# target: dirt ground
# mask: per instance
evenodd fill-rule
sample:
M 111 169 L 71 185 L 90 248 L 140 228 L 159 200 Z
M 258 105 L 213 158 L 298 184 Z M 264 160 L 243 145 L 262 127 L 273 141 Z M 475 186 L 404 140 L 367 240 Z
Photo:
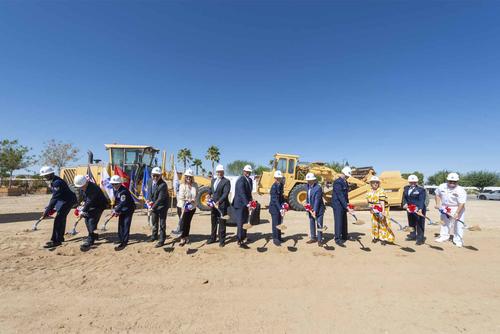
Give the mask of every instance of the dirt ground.
M 0 199 L 0 333 L 101 333 L 120 332 L 143 333 L 155 332 L 190 333 L 334 333 L 500 333 L 500 220 L 500 202 L 486 201 L 470 201 L 467 205 L 467 223 L 480 225 L 482 231 L 465 233 L 465 247 L 459 250 L 451 243 L 439 244 L 433 241 L 439 227 L 427 226 L 427 245 L 420 246 L 404 241 L 406 232 L 396 231 L 397 246 L 383 246 L 370 243 L 369 225 L 348 225 L 352 239 L 345 248 L 337 247 L 332 240 L 333 219 L 331 208 L 326 215 L 328 247 L 307 244 L 308 222 L 303 212 L 288 212 L 285 223 L 288 227 L 282 248 L 275 247 L 270 240 L 271 227 L 269 214 L 263 209 L 260 223 L 248 233 L 252 241 L 247 249 L 240 249 L 234 241 L 235 228 L 229 228 L 229 241 L 225 248 L 205 244 L 210 228 L 208 213 L 195 214 L 192 227 L 192 243 L 183 247 L 173 244 L 171 237 L 164 248 L 157 249 L 145 241 L 149 233 L 145 214 L 138 213 L 134 216 L 130 246 L 120 252 L 114 251 L 112 242 L 116 240 L 116 222 L 110 222 L 110 231 L 102 233 L 96 247 L 87 252 L 80 252 L 79 247 L 86 230 L 80 224 L 78 236 L 68 237 L 63 246 L 53 251 L 44 250 L 41 246 L 50 239 L 52 220 L 44 220 L 38 232 L 27 232 L 48 201 L 48 195 Z M 405 224 L 404 212 L 394 211 L 391 216 Z M 178 223 L 174 215 L 167 218 L 168 231 Z M 359 212 L 359 217 L 368 222 L 368 212 Z M 76 219 L 69 215 L 67 232 Z M 430 218 L 437 219 L 436 211 L 431 211 Z

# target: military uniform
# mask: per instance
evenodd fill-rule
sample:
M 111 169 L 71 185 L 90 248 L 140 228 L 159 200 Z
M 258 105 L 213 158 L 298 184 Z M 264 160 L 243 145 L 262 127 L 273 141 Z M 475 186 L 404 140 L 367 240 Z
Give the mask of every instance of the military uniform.
M 48 216 L 49 212 L 55 209 L 57 213 L 54 220 L 53 229 L 51 240 L 54 245 L 60 245 L 64 240 L 67 216 L 73 206 L 76 204 L 77 200 L 76 196 L 70 189 L 65 181 L 59 177 L 54 175 L 50 184 L 50 189 L 52 193 L 51 199 L 43 215 Z
M 82 191 L 84 199 L 84 204 L 81 212 L 85 217 L 85 222 L 88 232 L 88 236 L 85 244 L 89 246 L 93 244 L 98 236 L 94 231 L 96 230 L 101 216 L 103 211 L 107 208 L 108 200 L 102 191 L 99 186 L 92 182 L 88 182 L 85 191 Z
M 417 185 L 413 186 L 408 185 L 404 188 L 403 195 L 403 205 L 416 205 L 416 211 L 422 210 L 423 215 L 427 214 L 426 213 L 426 207 L 425 203 L 426 199 L 426 192 L 424 188 Z M 408 221 L 408 225 L 414 229 L 408 237 L 408 239 L 423 242 L 424 240 L 425 222 L 425 218 L 414 213 L 409 212 L 407 213 Z
M 467 193 L 462 187 L 458 185 L 455 188 L 449 187 L 447 183 L 443 183 L 435 190 L 435 195 L 441 197 L 441 205 L 444 207 L 449 207 L 451 210 L 449 216 L 454 217 L 460 204 L 465 204 L 467 199 Z M 440 238 L 449 238 L 450 234 L 450 229 L 453 229 L 453 242 L 458 245 L 462 245 L 463 243 L 464 225 L 451 219 L 446 214 L 441 214 L 441 220 L 443 223 L 440 232 Z M 458 219 L 465 222 L 465 207 Z
M 129 239 L 130 230 L 132 219 L 133 214 L 135 210 L 135 203 L 133 198 L 129 190 L 125 187 L 122 184 L 118 190 L 114 190 L 115 198 L 115 205 L 113 209 L 115 213 L 119 215 L 118 230 L 119 241 L 122 245 L 126 245 L 128 243 Z

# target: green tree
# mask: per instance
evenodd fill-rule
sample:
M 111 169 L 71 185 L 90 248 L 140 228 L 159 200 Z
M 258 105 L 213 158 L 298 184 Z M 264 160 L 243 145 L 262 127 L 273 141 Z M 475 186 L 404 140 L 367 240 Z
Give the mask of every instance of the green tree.
M 65 143 L 52 139 L 45 143 L 45 146 L 40 155 L 40 160 L 43 164 L 55 167 L 59 173 L 61 168 L 66 166 L 69 162 L 73 162 L 77 160 L 77 156 L 80 150 L 71 143 Z
M 419 183 L 423 184 L 424 182 L 424 174 L 418 171 L 415 171 L 411 173 L 403 173 L 401 174 L 402 178 L 407 179 L 409 175 L 413 175 L 412 174 L 416 175 L 419 179 Z
M 192 156 L 190 149 L 186 148 L 184 148 L 178 151 L 177 157 L 178 161 L 182 163 L 185 171 L 188 165 L 192 160 L 193 159 Z
M 255 169 L 255 165 L 253 162 L 244 160 L 236 160 L 232 162 L 227 164 L 226 168 L 229 175 L 240 175 L 245 165 L 247 165 L 247 164 L 252 166 L 252 169 Z
M 206 159 L 210 161 L 211 161 L 212 173 L 214 173 L 215 163 L 219 163 L 220 161 L 220 151 L 218 147 L 214 145 L 211 145 L 207 150 L 207 152 L 205 158 Z
M 335 172 L 340 173 L 345 166 L 346 166 L 345 162 L 332 161 L 331 163 L 326 163 L 325 165 L 330 168 L 334 170 Z
M 446 182 L 447 175 L 451 172 L 447 170 L 441 170 L 432 175 L 428 177 L 427 182 L 428 185 L 439 185 Z
M 12 185 L 12 177 L 15 170 L 23 169 L 35 163 L 35 160 L 33 156 L 29 155 L 31 149 L 25 146 L 20 145 L 17 140 L 11 140 L 5 139 L 0 142 L 0 174 L 9 176 L 9 189 Z
M 195 174 L 198 175 L 200 174 L 198 172 L 200 168 L 203 170 L 202 164 L 203 164 L 202 160 L 197 158 L 193 160 L 191 166 L 193 166 L 195 169 Z
M 261 175 L 264 173 L 262 172 L 267 172 L 271 170 L 270 168 L 265 166 L 259 165 L 259 166 L 255 168 L 254 173 L 256 175 Z
M 461 177 L 460 183 L 464 186 L 477 187 L 482 191 L 484 187 L 495 186 L 500 180 L 500 176 L 497 172 L 483 171 L 471 171 Z

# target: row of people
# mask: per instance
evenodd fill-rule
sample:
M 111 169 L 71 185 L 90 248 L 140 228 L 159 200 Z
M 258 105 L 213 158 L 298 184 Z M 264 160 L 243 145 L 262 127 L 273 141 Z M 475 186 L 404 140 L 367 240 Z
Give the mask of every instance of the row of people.
M 458 185 L 459 177 L 457 173 L 450 173 L 445 184 L 440 185 L 436 191 L 435 208 L 440 211 L 442 224 L 440 234 L 436 242 L 448 241 L 453 228 L 453 243 L 460 248 L 463 244 L 464 218 L 466 196 L 465 190 Z M 50 183 L 52 197 L 42 216 L 47 217 L 52 210 L 56 211 L 52 236 L 45 248 L 58 247 L 64 240 L 66 217 L 78 200 L 65 181 L 55 175 L 54 170 L 50 167 L 43 167 L 40 172 Z M 211 208 L 211 230 L 208 243 L 216 243 L 218 238 L 220 248 L 225 246 L 226 239 L 226 227 L 230 205 L 229 196 L 231 185 L 229 180 L 224 175 L 224 167 L 219 164 L 216 168 L 216 177 L 211 180 L 208 203 Z M 166 219 L 170 202 L 167 184 L 163 179 L 160 168 L 156 167 L 152 171 L 152 178 L 147 185 L 148 195 L 146 201 L 152 231 L 150 241 L 156 242 L 156 247 L 162 247 L 167 237 L 166 228 Z M 392 228 L 386 191 L 381 187 L 381 181 L 376 175 L 369 180 L 371 188 L 367 195 L 367 200 L 370 210 L 372 242 L 384 245 L 395 242 L 395 235 Z M 83 205 L 78 210 L 81 217 L 85 219 L 88 235 L 81 246 L 82 250 L 90 248 L 99 237 L 96 231 L 97 225 L 108 202 L 100 188 L 82 175 L 77 175 L 74 180 L 75 186 L 81 189 L 83 196 Z M 408 211 L 408 221 L 411 231 L 405 240 L 416 241 L 417 246 L 425 243 L 426 193 L 424 188 L 418 185 L 418 176 L 410 175 L 408 179 L 409 185 L 404 188 L 403 201 L 404 208 Z M 354 214 L 354 207 L 350 205 L 348 196 L 349 188 L 348 180 L 352 172 L 349 167 L 345 167 L 338 178 L 334 181 L 331 205 L 334 218 L 334 242 L 342 248 L 349 238 L 348 231 L 347 214 Z M 233 218 L 237 226 L 237 243 L 241 246 L 248 242 L 247 231 L 249 217 L 255 206 L 252 196 L 251 166 L 247 164 L 235 185 L 235 192 L 231 205 L 233 209 Z M 190 227 L 193 216 L 196 211 L 196 199 L 198 186 L 194 181 L 193 172 L 188 169 L 184 174 L 184 180 L 180 185 L 177 194 L 177 211 L 179 222 L 177 229 L 171 232 L 178 235 L 180 247 L 189 242 Z M 130 191 L 122 185 L 122 179 L 117 175 L 113 175 L 110 181 L 114 191 L 114 205 L 111 216 L 118 216 L 118 244 L 115 250 L 121 250 L 128 245 L 131 224 L 136 205 Z M 306 177 L 307 185 L 307 197 L 305 206 L 309 219 L 310 238 L 306 243 L 316 243 L 320 246 L 324 246 L 323 233 L 325 229 L 323 219 L 326 209 L 323 197 L 323 190 L 313 173 L 308 173 Z M 280 171 L 274 173 L 275 181 L 271 187 L 269 209 L 272 220 L 272 238 L 275 245 L 280 246 L 283 241 L 281 233 L 283 217 L 288 208 L 283 191 L 283 177 Z

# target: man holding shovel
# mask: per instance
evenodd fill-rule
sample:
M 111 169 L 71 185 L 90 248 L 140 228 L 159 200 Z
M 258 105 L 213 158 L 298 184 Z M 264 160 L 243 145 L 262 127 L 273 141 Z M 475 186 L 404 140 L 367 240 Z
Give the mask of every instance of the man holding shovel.
M 218 229 L 219 241 L 219 247 L 225 247 L 226 229 L 226 220 L 221 217 L 227 216 L 227 211 L 230 204 L 229 201 L 229 195 L 231 188 L 230 181 L 224 177 L 224 168 L 222 164 L 217 165 L 215 170 L 217 176 L 211 180 L 211 184 L 209 192 L 211 207 L 211 235 L 208 244 L 215 243 L 217 238 L 217 231 Z
M 235 186 L 235 192 L 232 205 L 234 209 L 234 213 L 235 219 L 237 226 L 237 235 L 238 245 L 242 247 L 247 240 L 247 235 L 246 231 L 243 226 L 245 224 L 248 222 L 249 214 L 249 207 L 252 201 L 252 192 L 253 182 L 250 176 L 252 172 L 252 168 L 249 164 L 243 167 L 243 175 L 240 177 L 238 179 Z
M 348 199 L 349 186 L 347 180 L 351 175 L 352 171 L 349 166 L 345 166 L 342 171 L 339 177 L 334 181 L 333 186 L 332 200 L 331 204 L 333 209 L 334 217 L 335 236 L 334 237 L 336 244 L 342 247 L 345 242 L 348 238 L 348 229 L 347 212 L 353 213 L 353 211 L 349 205 L 349 197 Z
M 49 216 L 54 209 L 57 213 L 54 220 L 53 231 L 51 241 L 47 242 L 44 248 L 52 248 L 60 246 L 64 240 L 67 216 L 73 206 L 77 201 L 76 195 L 72 192 L 65 181 L 59 177 L 55 175 L 55 172 L 53 168 L 49 166 L 43 166 L 40 171 L 40 175 L 48 182 L 50 182 L 50 189 L 52 193 L 52 196 L 49 203 L 41 217 L 42 219 Z
M 272 186 L 270 191 L 270 195 L 269 212 L 272 218 L 272 231 L 273 243 L 277 246 L 281 246 L 282 239 L 281 235 L 281 231 L 278 227 L 282 222 L 282 207 L 285 202 L 283 192 L 282 176 L 283 178 L 282 172 L 279 170 L 274 173 L 275 181 Z
M 148 183 L 148 209 L 151 210 L 152 236 L 151 234 L 150 242 L 158 241 L 155 247 L 158 248 L 164 245 L 166 238 L 166 223 L 167 213 L 170 201 L 169 197 L 167 183 L 162 178 L 162 170 L 158 167 L 154 167 L 151 172 L 152 178 Z M 159 233 L 159 239 L 157 238 Z
M 324 231 L 323 224 L 323 219 L 325 210 L 325 206 L 323 200 L 323 192 L 321 186 L 317 183 L 315 175 L 312 173 L 306 173 L 306 180 L 308 184 L 307 189 L 307 207 L 311 209 L 308 210 L 308 214 L 310 222 L 310 240 L 305 243 L 311 244 L 317 242 L 319 247 L 323 247 L 322 232 Z
M 99 220 L 103 212 L 106 208 L 108 204 L 108 200 L 100 188 L 94 183 L 89 181 L 85 175 L 76 175 L 74 179 L 74 185 L 81 190 L 84 200 L 84 204 L 81 210 L 79 210 L 79 217 L 85 218 L 85 222 L 88 232 L 88 236 L 80 247 L 82 251 L 88 250 L 98 238 L 98 234 L 94 232 L 97 228 Z
M 403 196 L 403 208 L 407 210 L 408 224 L 413 229 L 407 237 L 407 241 L 416 241 L 416 245 L 422 245 L 425 241 L 424 233 L 425 227 L 425 219 L 426 209 L 425 204 L 426 196 L 426 192 L 424 188 L 418 185 L 419 178 L 415 175 L 410 175 L 408 178 L 409 185 L 404 187 Z

